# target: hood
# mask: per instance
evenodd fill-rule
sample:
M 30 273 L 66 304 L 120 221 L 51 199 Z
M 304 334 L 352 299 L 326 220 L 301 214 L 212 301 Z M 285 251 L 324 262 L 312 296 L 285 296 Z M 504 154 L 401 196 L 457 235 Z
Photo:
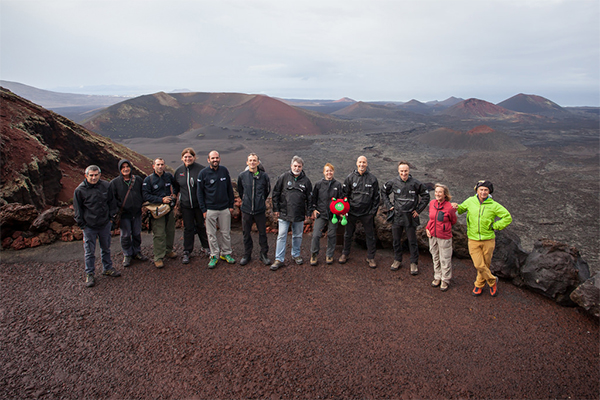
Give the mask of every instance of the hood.
M 121 159 L 118 164 L 118 169 L 121 176 L 122 174 L 120 172 L 123 164 L 126 163 L 128 164 L 131 170 L 133 170 L 133 168 L 132 164 L 129 160 L 125 159 Z M 132 171 L 131 173 L 133 173 Z

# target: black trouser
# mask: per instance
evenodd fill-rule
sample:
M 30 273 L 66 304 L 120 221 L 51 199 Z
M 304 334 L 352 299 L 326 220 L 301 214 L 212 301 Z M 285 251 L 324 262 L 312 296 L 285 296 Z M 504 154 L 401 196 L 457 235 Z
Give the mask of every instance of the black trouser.
M 269 249 L 267 236 L 266 233 L 266 214 L 264 213 L 252 215 L 242 212 L 243 241 L 245 250 L 243 256 L 250 258 L 252 253 L 253 243 L 251 233 L 252 224 L 255 222 L 259 233 L 259 242 L 262 254 L 267 254 Z
M 194 247 L 194 235 L 197 233 L 203 248 L 209 248 L 209 244 L 207 236 L 203 214 L 200 208 L 189 208 L 181 207 L 184 227 L 184 232 L 183 236 L 184 240 L 184 251 L 191 253 Z
M 374 215 L 365 215 L 357 217 L 349 214 L 347 218 L 347 224 L 345 229 L 343 254 L 349 255 L 351 250 L 352 240 L 356 228 L 356 224 L 359 220 L 362 224 L 365 232 L 367 248 L 367 259 L 374 259 L 376 248 L 376 243 L 374 227 Z
M 413 263 L 418 264 L 419 254 L 418 249 L 418 245 L 416 233 L 416 226 L 402 226 L 398 224 L 392 224 L 393 243 L 394 255 L 394 259 L 398 261 L 402 261 L 402 245 L 401 240 L 402 234 L 405 229 L 406 232 L 409 246 L 410 254 L 410 262 Z

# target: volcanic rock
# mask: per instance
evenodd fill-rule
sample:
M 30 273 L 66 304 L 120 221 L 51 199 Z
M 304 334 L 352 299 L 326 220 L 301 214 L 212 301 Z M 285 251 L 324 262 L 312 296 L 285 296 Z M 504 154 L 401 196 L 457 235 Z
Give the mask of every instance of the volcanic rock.
M 35 219 L 31 225 L 30 229 L 34 231 L 39 232 L 47 230 L 52 222 L 53 222 L 55 217 L 57 213 L 60 208 L 58 207 L 51 207 L 43 212 Z
M 587 311 L 592 315 L 596 317 L 600 317 L 600 278 L 598 278 L 598 274 L 595 274 L 576 288 L 570 295 L 571 300 Z
M 575 305 L 569 296 L 576 288 L 590 277 L 589 267 L 581 257 L 577 249 L 556 241 L 547 239 L 541 239 L 536 242 L 521 271 L 521 277 L 523 285 L 550 298 L 554 299 L 557 303 L 566 306 L 571 306 Z
M 509 229 L 504 229 L 495 233 L 495 248 L 490 268 L 491 272 L 500 278 L 513 279 L 520 277 L 521 268 L 525 263 L 529 254 L 521 247 L 521 241 L 519 237 Z
M 17 231 L 21 231 L 28 230 L 30 225 L 38 216 L 38 212 L 33 205 L 25 205 L 17 203 L 10 203 L 0 207 L 0 215 L 1 237 L 3 238 L 12 236 Z

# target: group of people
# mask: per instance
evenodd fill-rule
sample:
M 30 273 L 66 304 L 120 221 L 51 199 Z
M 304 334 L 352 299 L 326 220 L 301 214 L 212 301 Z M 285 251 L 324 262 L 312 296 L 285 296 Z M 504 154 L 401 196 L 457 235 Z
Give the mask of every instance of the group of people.
M 410 274 L 417 275 L 419 258 L 416 230 L 420 224 L 419 215 L 429 206 L 429 219 L 426 228 L 434 269 L 434 278 L 431 285 L 447 291 L 452 277 L 452 227 L 457 221 L 457 214 L 467 213 L 468 246 L 477 274 L 472 294 L 479 297 L 487 283 L 492 296 L 497 295 L 497 278 L 489 271 L 495 244 L 494 230 L 504 229 L 512 220 L 510 213 L 492 198 L 493 186 L 490 181 L 479 181 L 475 187 L 475 194 L 460 204 L 450 202 L 452 198 L 446 185 L 436 183 L 432 202 L 426 186 L 411 176 L 408 161 L 398 162 L 398 176 L 379 187 L 378 179 L 369 171 L 367 157 L 358 157 L 355 170 L 341 182 L 334 178 L 335 167 L 327 162 L 323 169 L 323 178 L 314 185 L 303 170 L 305 161 L 297 155 L 292 158 L 289 170 L 278 177 L 271 193 L 271 183 L 256 153 L 247 156 L 247 168 L 238 176 L 237 187 L 241 202 L 244 251 L 239 263 L 244 266 L 251 261 L 253 248 L 252 227 L 256 223 L 259 238 L 260 261 L 275 271 L 284 266 L 288 232 L 292 230 L 291 261 L 302 265 L 301 248 L 304 225 L 310 219 L 314 220 L 309 263 L 317 266 L 322 232 L 327 231 L 326 264 L 333 264 L 338 225 L 330 208 L 332 199 L 347 199 L 350 207 L 347 215 L 342 253 L 338 260 L 341 265 L 348 261 L 357 224 L 362 223 L 366 238 L 368 267 L 375 268 L 376 239 L 374 219 L 382 199 L 392 226 L 394 260 L 389 269 L 396 271 L 402 267 L 402 234 L 406 233 L 410 255 Z M 112 265 L 110 250 L 111 225 L 117 220 L 120 228 L 124 267 L 129 267 L 134 259 L 143 261 L 148 259 L 141 252 L 142 207 L 167 207 L 152 217 L 154 266 L 164 268 L 164 259 L 179 257 L 174 250 L 175 206 L 179 204 L 184 224 L 182 264 L 189 264 L 197 234 L 202 252 L 209 257 L 208 268 L 213 269 L 220 260 L 234 265 L 230 228 L 235 198 L 229 171 L 220 164 L 220 154 L 213 150 L 207 156 L 208 167 L 197 164 L 195 150 L 186 147 L 181 154 L 182 164 L 173 175 L 167 172 L 163 158 L 153 160 L 154 172 L 144 179 L 132 174 L 132 163 L 126 159 L 119 162 L 120 175 L 109 183 L 100 179 L 101 169 L 93 164 L 85 169 L 85 179 L 76 189 L 74 195 L 75 218 L 84 235 L 86 286 L 94 286 L 96 239 L 100 245 L 104 276 L 117 277 L 121 275 Z M 269 247 L 266 232 L 266 200 L 271 194 L 273 215 L 279 223 L 274 262 L 268 257 Z

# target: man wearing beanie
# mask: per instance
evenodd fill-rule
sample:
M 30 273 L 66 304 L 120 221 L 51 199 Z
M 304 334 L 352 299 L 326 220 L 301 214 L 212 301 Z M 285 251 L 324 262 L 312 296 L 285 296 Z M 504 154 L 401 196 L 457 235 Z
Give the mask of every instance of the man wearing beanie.
M 451 203 L 460 215 L 467 211 L 467 225 L 468 247 L 474 265 L 477 271 L 477 275 L 472 293 L 474 297 L 482 294 L 486 282 L 490 288 L 490 296 L 497 296 L 497 277 L 493 276 L 490 270 L 491 262 L 495 245 L 495 235 L 494 230 L 501 230 L 507 227 L 512 221 L 510 213 L 501 205 L 492 199 L 493 185 L 489 180 L 480 180 L 475 187 L 476 194 L 466 200 L 461 204 Z

